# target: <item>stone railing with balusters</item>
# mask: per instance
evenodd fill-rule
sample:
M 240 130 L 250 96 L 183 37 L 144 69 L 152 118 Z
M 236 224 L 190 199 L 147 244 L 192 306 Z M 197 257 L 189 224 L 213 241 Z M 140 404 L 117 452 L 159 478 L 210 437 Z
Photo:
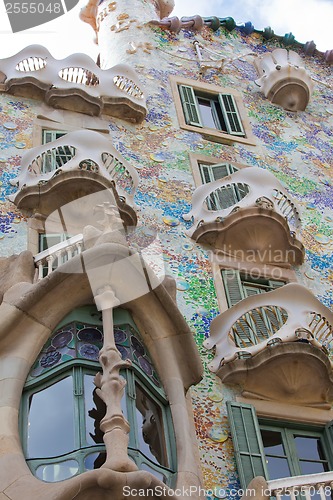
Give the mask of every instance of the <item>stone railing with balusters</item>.
M 83 250 L 83 234 L 78 234 L 43 251 L 34 256 L 34 261 L 38 271 L 36 282 L 49 275 L 60 266 L 82 252 Z
M 200 224 L 208 223 L 223 220 L 238 209 L 243 209 L 255 207 L 266 209 L 273 210 L 285 218 L 288 223 L 290 230 L 297 237 L 299 237 L 301 223 L 299 215 L 299 211 L 296 203 L 273 174 L 266 170 L 256 167 L 248 167 L 240 170 L 227 177 L 199 186 L 194 192 L 192 196 L 192 209 L 188 214 L 184 214 L 183 218 L 188 221 L 194 218 L 194 223 L 188 233 L 191 237 Z M 228 203 L 223 207 L 223 191 L 229 188 L 233 188 L 242 193 L 238 202 L 235 200 L 233 204 Z M 212 207 L 212 200 L 215 195 L 220 201 L 220 206 Z
M 67 134 L 53 142 L 31 149 L 24 154 L 21 161 L 21 174 L 10 183 L 18 186 L 18 191 L 9 198 L 14 202 L 21 190 L 30 187 L 35 187 L 48 182 L 56 175 L 74 170 L 90 171 L 114 182 L 118 195 L 124 198 L 129 205 L 134 205 L 133 198 L 138 185 L 139 179 L 137 171 L 129 164 L 111 144 L 109 140 L 98 133 L 93 131 L 82 130 Z
M 62 60 L 54 59 L 45 47 L 38 45 L 33 45 L 27 47 L 15 55 L 5 59 L 0 60 L 0 84 L 1 90 L 29 97 L 43 97 L 46 103 L 57 108 L 67 109 L 92 115 L 109 114 L 113 116 L 119 116 L 130 121 L 139 122 L 143 120 L 147 112 L 144 93 L 141 89 L 141 84 L 136 73 L 130 66 L 123 64 L 117 65 L 107 70 L 101 70 L 91 58 L 84 54 L 74 54 Z
M 314 295 L 301 285 L 294 283 L 290 283 L 276 290 L 259 294 L 246 298 L 214 319 L 210 327 L 210 337 L 203 343 L 207 349 L 215 348 L 215 356 L 209 367 L 211 371 L 217 372 L 221 366 L 237 358 L 250 357 L 265 349 L 269 345 L 280 342 L 290 342 L 302 339 L 327 352 L 333 340 L 333 313 L 318 301 Z
M 333 476 L 333 472 L 325 472 L 323 473 L 311 474 L 299 476 L 283 478 L 269 481 L 267 483 L 267 492 L 270 491 L 270 496 L 274 497 L 278 500 L 289 498 L 293 500 L 297 498 L 305 498 L 305 500 L 311 500 L 315 497 L 321 500 L 326 500 L 331 497 L 332 493 Z

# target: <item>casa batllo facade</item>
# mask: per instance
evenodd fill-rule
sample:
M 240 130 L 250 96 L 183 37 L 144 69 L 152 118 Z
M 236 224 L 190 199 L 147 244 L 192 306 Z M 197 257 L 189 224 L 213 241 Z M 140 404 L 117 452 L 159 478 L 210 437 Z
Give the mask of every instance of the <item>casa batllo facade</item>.
M 16 55 L 0 61 L 0 165 L 1 169 L 0 350 L 0 500 L 118 500 L 146 496 L 150 498 L 239 498 L 248 486 L 255 498 L 303 495 L 328 497 L 333 476 L 332 271 L 333 231 L 332 127 L 333 123 L 332 51 L 318 52 L 313 41 L 300 45 L 291 34 L 276 36 L 270 27 L 259 33 L 250 22 L 237 26 L 232 18 L 172 17 L 173 0 L 89 1 L 80 18 L 94 28 L 100 51 L 97 63 L 81 53 L 57 61 L 43 46 L 30 46 Z

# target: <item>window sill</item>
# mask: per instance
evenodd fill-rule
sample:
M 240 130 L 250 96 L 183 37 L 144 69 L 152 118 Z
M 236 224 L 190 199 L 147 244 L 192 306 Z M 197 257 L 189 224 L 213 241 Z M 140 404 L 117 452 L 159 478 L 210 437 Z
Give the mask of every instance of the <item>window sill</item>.
M 183 122 L 184 123 L 180 123 L 180 128 L 189 131 L 201 134 L 205 139 L 214 142 L 230 145 L 236 142 L 253 146 L 256 146 L 256 142 L 254 136 L 245 137 L 233 135 L 228 134 L 224 132 L 218 130 L 206 128 L 200 128 L 195 126 L 189 125 Z

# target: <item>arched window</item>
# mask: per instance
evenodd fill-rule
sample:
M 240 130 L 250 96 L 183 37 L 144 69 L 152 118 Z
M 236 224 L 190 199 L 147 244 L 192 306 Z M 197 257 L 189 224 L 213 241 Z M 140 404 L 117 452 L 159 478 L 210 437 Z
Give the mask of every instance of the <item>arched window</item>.
M 93 307 L 88 306 L 74 311 L 61 322 L 45 345 L 30 371 L 23 394 L 20 417 L 21 423 L 23 448 L 28 465 L 35 476 L 42 480 L 51 482 L 63 480 L 88 470 L 98 468 L 104 463 L 106 456 L 100 423 L 106 412 L 105 403 L 98 396 L 94 383 L 94 377 L 101 368 L 98 361 L 100 350 L 103 344 L 103 332 L 101 314 Z M 130 430 L 128 454 L 136 463 L 139 469 L 147 470 L 169 485 L 175 470 L 174 437 L 168 403 L 157 374 L 136 327 L 127 311 L 119 309 L 114 311 L 114 329 L 116 344 L 123 358 L 132 360 L 132 366 L 121 373 L 127 382 L 122 403 L 122 410 L 130 425 Z

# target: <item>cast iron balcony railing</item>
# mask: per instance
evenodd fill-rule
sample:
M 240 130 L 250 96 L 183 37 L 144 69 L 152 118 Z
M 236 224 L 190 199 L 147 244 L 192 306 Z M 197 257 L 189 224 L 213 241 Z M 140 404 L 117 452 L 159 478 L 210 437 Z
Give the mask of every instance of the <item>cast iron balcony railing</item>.
M 318 301 L 314 295 L 301 285 L 294 283 L 290 283 L 276 290 L 255 295 L 246 298 L 214 319 L 211 324 L 209 337 L 204 344 L 207 349 L 215 348 L 215 354 L 214 359 L 210 366 L 211 371 L 217 372 L 221 366 L 239 358 L 245 358 L 253 356 L 262 351 L 267 347 L 276 343 L 291 342 L 303 340 L 322 350 L 327 353 L 331 346 L 333 339 L 333 313 Z
M 144 93 L 141 88 L 141 84 L 135 71 L 130 67 L 124 64 L 117 65 L 107 70 L 101 70 L 91 58 L 84 54 L 74 54 L 62 60 L 56 60 L 43 46 L 33 45 L 27 47 L 14 56 L 0 60 L 0 83 L 1 90 L 12 94 L 34 98 L 44 99 L 47 104 L 56 108 L 65 109 L 96 116 L 104 113 L 138 123 L 143 120 L 147 112 Z

